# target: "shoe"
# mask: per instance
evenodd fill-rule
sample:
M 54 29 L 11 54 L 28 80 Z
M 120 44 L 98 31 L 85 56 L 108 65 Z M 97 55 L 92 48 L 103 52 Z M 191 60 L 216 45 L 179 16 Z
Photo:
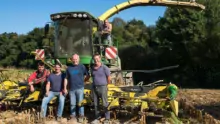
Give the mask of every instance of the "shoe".
M 72 120 L 76 120 L 76 117 L 74 115 L 70 115 L 70 118 L 68 119 Z
M 107 119 L 103 121 L 103 124 L 110 124 L 110 120 Z
M 42 123 L 46 123 L 47 120 L 46 117 L 42 117 L 41 120 L 42 118 Z
M 63 117 L 57 117 L 57 119 L 56 120 L 60 122 L 61 122 L 62 118 Z
M 84 116 L 80 116 L 78 119 L 78 121 L 79 123 L 83 123 L 84 121 Z
M 92 121 L 91 124 L 99 124 L 101 122 L 97 119 L 96 119 Z

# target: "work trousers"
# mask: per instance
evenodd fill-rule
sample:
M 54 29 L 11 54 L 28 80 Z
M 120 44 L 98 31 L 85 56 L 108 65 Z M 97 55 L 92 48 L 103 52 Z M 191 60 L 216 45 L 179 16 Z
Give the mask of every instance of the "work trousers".
M 105 113 L 105 117 L 106 119 L 110 119 L 110 111 L 107 110 L 108 104 L 108 98 L 107 94 L 108 90 L 107 89 L 107 85 L 103 85 L 101 86 L 93 86 L 93 93 L 94 103 L 95 111 L 95 115 L 97 119 L 101 117 L 100 116 L 99 109 L 98 111 L 100 104 L 99 106 L 100 101 L 98 100 L 101 99 L 102 101 L 102 105 L 104 109 Z

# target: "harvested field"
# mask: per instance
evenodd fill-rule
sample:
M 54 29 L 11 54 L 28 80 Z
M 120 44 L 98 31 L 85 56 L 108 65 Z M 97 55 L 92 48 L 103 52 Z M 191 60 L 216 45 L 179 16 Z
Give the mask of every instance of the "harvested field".
M 220 108 L 220 90 L 197 89 L 181 89 L 177 98 L 180 103 L 180 112 L 179 116 L 180 116 L 186 119 L 192 123 L 199 123 L 210 124 L 208 123 L 216 124 L 220 124 L 220 116 L 219 112 Z M 33 118 L 38 118 L 31 115 L 26 112 L 20 113 L 16 113 L 12 111 L 8 111 L 4 112 L 0 112 L 0 123 L 4 123 L 6 124 L 10 123 L 11 124 L 15 124 L 12 122 L 16 122 L 16 124 L 23 123 L 25 120 L 25 122 L 29 122 L 31 124 L 31 122 L 37 122 L 36 120 L 34 121 Z M 70 121 L 66 118 L 64 118 L 59 122 L 58 122 L 54 120 L 56 119 L 52 118 L 46 121 L 44 121 L 48 124 L 61 124 L 78 123 L 75 121 Z M 121 121 L 119 117 L 119 120 L 115 120 L 112 124 L 117 124 L 125 122 L 129 120 L 121 119 Z M 38 122 L 41 123 L 43 122 L 39 119 Z M 134 124 L 135 124 L 135 122 L 129 122 Z M 89 114 L 93 115 L 93 112 Z M 35 113 L 35 116 L 39 114 Z M 201 110 L 201 114 L 200 112 L 199 110 Z M 92 116 L 88 117 L 91 118 L 91 117 Z M 89 122 L 91 121 L 90 119 Z
M 0 81 L 9 80 L 17 82 L 25 82 L 30 74 L 35 70 L 26 70 L 10 69 L 0 69 Z
M 220 124 L 220 90 L 201 89 L 183 89 L 181 90 L 180 90 L 177 98 L 180 102 L 180 106 L 181 108 L 181 104 L 185 104 L 186 107 L 187 105 L 186 109 L 191 109 L 191 113 L 190 111 L 188 112 L 192 114 L 191 117 L 196 116 L 196 115 L 193 114 L 197 113 L 193 110 L 201 110 L 203 120 L 204 118 L 208 119 L 212 121 L 212 123 Z M 197 118 L 199 116 L 195 117 Z
M 179 102 L 180 107 L 179 114 L 180 117 L 190 121 L 192 123 L 205 123 L 220 124 L 220 90 L 200 89 L 180 89 L 179 92 L 177 99 Z M 13 111 L 3 111 L 1 112 L 0 113 L 0 123 L 3 124 L 3 123 L 8 124 L 8 123 L 12 124 L 16 123 L 17 124 L 26 122 L 30 124 L 32 123 L 36 123 L 37 122 L 42 123 L 42 120 L 32 120 L 35 118 L 39 118 L 37 112 L 33 115 L 27 112 L 17 113 Z M 9 70 L 3 70 L 0 78 L 3 80 L 10 80 L 22 82 L 26 80 L 28 76 L 33 70 L 28 71 L 16 70 L 11 69 Z M 114 122 L 115 124 L 119 123 L 123 123 L 129 120 L 132 117 L 126 116 L 128 117 L 127 119 L 123 119 L 115 120 Z M 64 124 L 73 123 L 78 123 L 76 122 L 72 122 L 67 120 L 67 118 L 64 118 L 60 123 Z M 56 124 L 59 122 L 53 121 L 56 119 L 52 118 L 51 119 L 46 121 L 47 124 Z M 93 111 L 92 113 L 86 114 L 90 115 L 93 115 Z M 92 119 L 87 120 L 90 122 L 91 120 Z M 92 117 L 87 117 L 90 118 Z

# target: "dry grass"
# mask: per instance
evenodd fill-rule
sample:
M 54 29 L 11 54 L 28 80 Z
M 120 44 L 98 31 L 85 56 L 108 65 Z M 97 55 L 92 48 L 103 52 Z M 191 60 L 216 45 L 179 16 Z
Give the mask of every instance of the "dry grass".
M 187 114 L 188 116 L 193 117 L 199 120 L 204 123 L 220 124 L 220 112 L 219 114 L 220 106 L 220 90 L 201 89 L 184 89 L 179 91 L 178 98 L 176 98 L 180 101 L 180 105 Z
M 31 72 L 32 74 L 33 70 L 24 70 L 10 69 L 3 69 L 5 70 L 0 69 L 1 70 L 0 77 L 1 81 L 8 80 L 14 81 L 16 82 L 20 81 L 18 82 L 23 82 L 27 80 L 27 79 Z

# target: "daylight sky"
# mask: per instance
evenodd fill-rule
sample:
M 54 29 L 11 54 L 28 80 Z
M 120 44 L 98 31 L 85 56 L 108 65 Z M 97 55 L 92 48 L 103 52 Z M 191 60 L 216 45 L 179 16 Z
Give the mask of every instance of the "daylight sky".
M 43 27 L 46 22 L 50 22 L 50 14 L 59 12 L 76 11 L 85 11 L 89 12 L 96 17 L 100 16 L 102 14 L 113 6 L 128 0 L 1 0 L 0 7 L 0 34 L 6 32 L 15 32 L 19 34 L 25 34 L 32 30 L 33 28 L 38 27 Z M 148 6 L 143 7 L 135 7 L 124 10 L 110 18 L 110 22 L 114 17 L 120 17 L 126 21 L 130 20 L 134 18 L 136 19 L 143 20 L 146 25 L 153 25 L 157 21 L 160 16 L 163 16 L 166 8 L 164 7 Z

